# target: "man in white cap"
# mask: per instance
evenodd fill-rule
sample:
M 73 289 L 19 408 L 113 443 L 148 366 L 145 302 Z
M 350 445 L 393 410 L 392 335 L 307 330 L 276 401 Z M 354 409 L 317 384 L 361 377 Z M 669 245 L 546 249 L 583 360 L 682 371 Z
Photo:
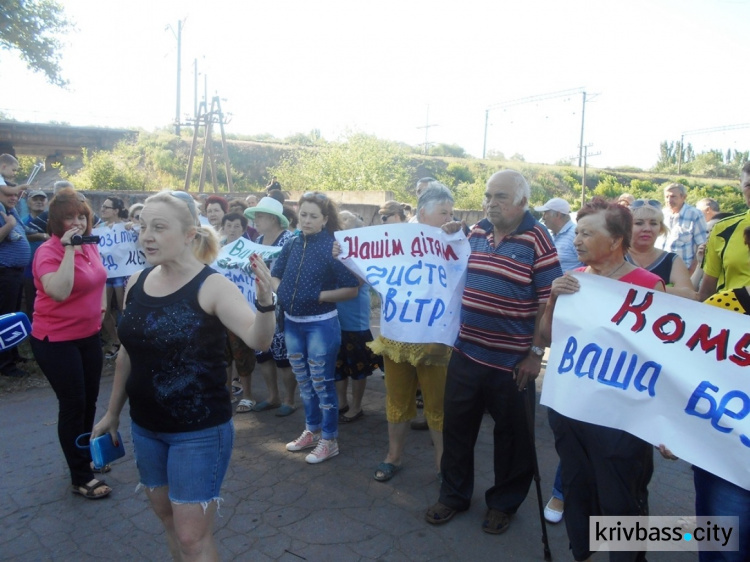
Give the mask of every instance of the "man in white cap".
M 575 226 L 570 216 L 570 204 L 562 198 L 552 198 L 542 206 L 535 207 L 535 211 L 542 212 L 542 221 L 552 234 L 553 241 L 556 248 L 563 273 L 584 265 L 579 261 L 573 244 L 575 236 Z

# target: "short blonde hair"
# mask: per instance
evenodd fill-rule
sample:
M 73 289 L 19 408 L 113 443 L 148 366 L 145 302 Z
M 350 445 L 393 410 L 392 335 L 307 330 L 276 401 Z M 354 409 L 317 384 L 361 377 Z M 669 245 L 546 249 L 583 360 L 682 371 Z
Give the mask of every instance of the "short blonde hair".
M 201 263 L 208 264 L 214 261 L 219 252 L 220 246 L 218 237 L 213 228 L 200 225 L 197 216 L 197 211 L 195 203 L 189 193 L 182 191 L 162 191 L 146 199 L 145 206 L 151 203 L 165 203 L 174 209 L 179 221 L 183 225 L 183 232 L 188 232 L 192 229 L 196 230 L 192 245 L 193 254 Z
M 657 218 L 660 222 L 660 227 L 659 234 L 664 235 L 668 234 L 669 230 L 664 221 L 664 217 L 662 211 L 659 209 L 650 205 L 643 205 L 635 208 L 629 207 L 634 220 L 639 219 L 646 219 Z

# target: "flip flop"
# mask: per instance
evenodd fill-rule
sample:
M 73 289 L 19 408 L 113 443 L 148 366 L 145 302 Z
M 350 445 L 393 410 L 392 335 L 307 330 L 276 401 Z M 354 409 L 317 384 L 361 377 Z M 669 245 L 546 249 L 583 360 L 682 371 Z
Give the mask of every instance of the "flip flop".
M 353 416 L 349 417 L 343 414 L 339 415 L 339 423 L 350 423 L 362 418 L 364 415 L 363 409 L 362 411 L 361 409 L 358 413 Z
M 348 412 L 349 410 L 349 405 L 347 405 L 342 408 L 339 408 L 338 410 L 338 414 L 341 415 L 342 415 Z
M 258 412 L 267 410 L 280 408 L 281 404 L 273 404 L 269 402 L 264 400 L 256 404 L 253 408 L 254 411 Z
M 401 468 L 401 465 L 395 465 L 391 463 L 382 462 L 377 465 L 376 470 L 373 476 L 376 481 L 383 482 L 389 481 Z
M 296 411 L 296 408 L 285 404 L 284 404 L 280 406 L 279 411 L 274 415 L 277 417 L 285 417 L 290 415 Z

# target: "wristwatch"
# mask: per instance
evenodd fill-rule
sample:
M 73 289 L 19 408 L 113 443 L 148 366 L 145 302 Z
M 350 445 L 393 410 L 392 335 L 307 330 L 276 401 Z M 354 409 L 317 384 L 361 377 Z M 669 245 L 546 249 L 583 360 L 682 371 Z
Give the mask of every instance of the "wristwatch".
M 257 299 L 257 296 L 254 300 L 254 305 L 258 313 L 265 313 L 275 311 L 276 306 L 277 302 L 277 296 L 275 292 L 272 292 L 272 303 L 269 305 L 261 305 Z
M 537 346 L 532 346 L 530 349 L 531 353 L 540 358 L 544 356 L 545 349 Z

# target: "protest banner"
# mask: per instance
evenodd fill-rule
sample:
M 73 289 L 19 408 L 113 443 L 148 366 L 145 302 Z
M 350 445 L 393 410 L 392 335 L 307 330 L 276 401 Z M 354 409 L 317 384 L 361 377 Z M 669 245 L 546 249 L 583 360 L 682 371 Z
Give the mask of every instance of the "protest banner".
M 750 389 L 746 376 L 750 376 L 750 324 L 746 316 L 674 296 L 593 275 L 578 273 L 581 290 L 573 295 L 563 295 L 557 300 L 552 327 L 552 343 L 545 373 L 541 403 L 568 417 L 629 432 L 654 445 L 664 444 L 677 456 L 746 489 L 750 489 Z
M 238 287 L 254 311 L 255 310 L 254 301 L 256 297 L 255 284 L 255 277 L 250 267 L 249 257 L 253 254 L 258 254 L 266 261 L 272 259 L 281 251 L 282 247 L 261 245 L 244 238 L 239 239 L 222 247 L 216 259 L 210 266 L 231 281 Z
M 98 247 L 102 263 L 106 270 L 108 278 L 123 277 L 128 277 L 146 266 L 145 255 L 138 245 L 138 231 L 134 228 L 127 230 L 123 223 L 116 223 L 111 228 L 107 226 L 101 226 L 92 230 L 92 235 L 100 236 Z
M 401 223 L 340 231 L 334 234 L 341 247 L 339 258 L 349 269 L 367 282 L 380 294 L 382 303 L 380 325 L 380 334 L 393 340 L 412 343 L 441 343 L 452 346 L 457 336 L 460 323 L 460 309 L 470 248 L 463 231 L 448 236 L 442 229 L 420 224 Z

